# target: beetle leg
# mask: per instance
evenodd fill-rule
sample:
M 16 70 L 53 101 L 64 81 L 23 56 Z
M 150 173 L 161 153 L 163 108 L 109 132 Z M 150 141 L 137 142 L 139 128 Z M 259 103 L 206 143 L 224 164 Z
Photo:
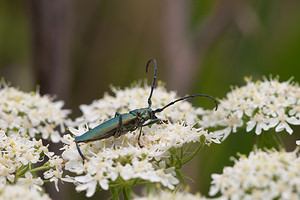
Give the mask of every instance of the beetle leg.
M 77 142 L 76 141 L 76 146 L 80 156 L 81 156 L 84 161 L 85 159 L 85 158 L 82 153 Z
M 120 113 L 116 112 L 116 114 L 119 118 L 119 124 L 117 129 L 114 135 L 114 138 L 117 138 L 121 136 L 122 130 L 122 115 Z
M 145 126 L 151 125 L 155 123 L 157 123 L 161 121 L 161 120 L 157 118 L 152 120 L 151 120 L 147 123 L 140 126 L 139 125 L 140 129 L 140 132 L 138 138 L 138 144 L 140 148 L 143 148 L 143 145 L 141 145 L 140 140 L 140 139 L 142 132 L 142 127 Z
M 114 117 L 115 117 L 122 115 L 118 112 L 116 112 Z
M 142 132 L 142 125 L 140 128 L 140 132 L 138 138 L 138 144 L 140 148 L 143 148 L 143 145 L 141 145 L 140 140 L 140 139 Z
M 118 128 L 117 126 L 115 133 L 114 131 L 114 135 L 113 135 L 115 139 L 119 137 L 120 137 L 120 136 L 122 132 L 122 115 L 118 112 L 117 112 L 114 114 L 116 115 L 114 116 L 119 118 L 119 123 Z M 112 141 L 112 146 L 115 151 L 116 147 L 114 141 Z

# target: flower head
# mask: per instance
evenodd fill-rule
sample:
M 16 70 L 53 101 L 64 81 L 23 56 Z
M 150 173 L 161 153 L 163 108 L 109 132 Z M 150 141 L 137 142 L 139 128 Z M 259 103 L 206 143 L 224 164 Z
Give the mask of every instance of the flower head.
M 182 147 L 186 143 L 195 142 L 199 142 L 201 137 L 207 135 L 207 132 L 177 123 L 178 124 L 158 125 L 154 124 L 151 128 L 144 126 L 145 135 L 142 140 L 143 148 L 138 147 L 137 140 L 137 132 L 128 133 L 115 140 L 111 138 L 93 142 L 79 144 L 82 152 L 89 159 L 83 164 L 73 141 L 66 146 L 62 156 L 66 160 L 65 169 L 74 173 L 83 174 L 71 179 L 63 179 L 66 181 L 77 182 L 77 191 L 87 190 L 87 196 L 92 196 L 98 183 L 102 189 L 108 189 L 109 183 L 115 181 L 119 178 L 125 180 L 136 179 L 140 179 L 152 182 L 157 182 L 173 190 L 175 185 L 179 183 L 176 177 L 175 168 L 169 164 L 170 149 Z M 71 138 L 68 134 L 65 137 Z M 113 143 L 117 146 L 114 148 Z M 82 134 L 86 132 L 83 130 Z
M 173 191 L 163 190 L 161 190 L 157 192 L 152 192 L 146 196 L 142 197 L 135 197 L 134 200 L 184 200 L 207 200 L 207 198 L 203 197 L 199 194 L 192 194 L 187 192 Z
M 235 87 L 232 91 L 228 93 L 225 99 L 220 100 L 219 108 L 217 112 L 207 111 L 200 113 L 202 120 L 198 123 L 205 128 L 214 128 L 216 134 L 223 137 L 224 140 L 230 133 L 236 132 L 238 128 L 246 127 L 246 131 L 249 132 L 253 130 L 257 135 L 274 127 L 276 132 L 285 131 L 292 135 L 293 130 L 289 125 L 300 125 L 300 88 L 298 84 L 294 83 L 289 80 L 285 82 L 281 82 L 276 78 L 270 78 L 270 80 L 266 79 L 262 81 L 253 82 L 249 79 L 247 79 L 247 85 L 242 87 Z
M 0 85 L 0 129 L 6 131 L 7 134 L 18 132 L 22 135 L 29 135 L 30 137 L 34 137 L 37 135 L 41 135 L 44 140 L 50 138 L 52 142 L 59 142 L 61 138 L 60 134 L 55 128 L 59 125 L 62 133 L 64 130 L 64 126 L 67 115 L 71 112 L 68 110 L 63 110 L 62 108 L 64 104 L 62 101 L 53 102 L 53 98 L 46 95 L 42 96 L 37 92 L 26 93 L 19 90 L 13 87 L 8 86 L 4 81 Z
M 92 196 L 98 186 L 105 190 L 109 189 L 109 185 L 120 180 L 126 181 L 135 180 L 141 180 L 160 184 L 171 189 L 179 182 L 176 176 L 176 163 L 169 161 L 172 154 L 170 150 L 174 148 L 183 148 L 184 144 L 198 142 L 207 143 L 218 141 L 218 138 L 213 137 L 205 131 L 200 128 L 194 127 L 198 119 L 197 114 L 189 102 L 182 102 L 170 107 L 157 115 L 158 118 L 169 121 L 166 123 L 161 123 L 143 127 L 142 132 L 141 143 L 144 147 L 140 148 L 137 141 L 140 129 L 125 134 L 117 138 L 111 137 L 101 140 L 85 143 L 79 143 L 79 147 L 87 159 L 84 163 L 78 153 L 72 136 L 66 135 L 62 141 L 66 144 L 62 156 L 66 160 L 65 169 L 77 174 L 77 176 L 63 179 L 77 184 L 76 190 L 80 191 L 87 190 L 87 196 Z M 114 116 L 116 111 L 123 113 L 138 108 L 147 107 L 147 99 L 150 87 L 146 86 L 142 89 L 139 85 L 121 90 L 114 89 L 115 97 L 106 94 L 103 99 L 97 100 L 90 105 L 85 105 L 80 107 L 83 112 L 83 116 L 74 121 L 79 124 L 78 128 L 70 128 L 69 130 L 76 136 L 81 135 L 102 122 Z M 152 103 L 154 107 L 162 107 L 177 98 L 175 92 L 167 92 L 162 86 L 158 86 L 153 94 Z M 89 124 L 84 127 L 84 123 Z
M 250 153 L 249 157 L 241 156 L 238 160 L 234 160 L 235 163 L 233 167 L 225 167 L 222 174 L 212 174 L 212 185 L 210 189 L 210 195 L 216 195 L 219 191 L 224 199 L 247 199 L 251 200 L 260 199 L 270 200 L 279 199 L 299 199 L 300 193 L 300 158 L 297 154 L 297 152 L 271 151 L 265 152 L 261 150 L 257 150 Z
M 24 184 L 29 185 L 31 184 L 33 188 L 40 188 L 41 181 L 34 178 L 32 176 L 30 173 L 26 173 L 24 178 L 19 176 L 23 175 L 19 173 L 23 170 L 29 168 L 34 164 L 38 163 L 43 161 L 43 155 L 49 158 L 54 154 L 48 151 L 47 147 L 42 144 L 41 140 L 39 141 L 35 140 L 34 138 L 31 140 L 28 138 L 23 137 L 18 134 L 7 136 L 4 131 L 0 131 L 0 183 L 13 183 L 17 181 Z
M 40 177 L 34 178 L 32 174 L 30 172 L 26 172 L 25 176 L 23 179 L 22 177 L 17 180 L 17 184 L 19 185 L 23 185 L 27 187 L 32 188 L 32 189 L 42 191 L 41 185 L 42 186 L 44 182 L 43 181 Z
M 25 185 L 26 186 L 14 185 L 10 185 L 0 184 L 0 199 L 9 200 L 24 200 L 22 199 L 31 200 L 37 200 L 35 199 L 44 200 L 51 200 L 49 196 L 46 194 L 42 194 L 38 191 L 34 189 L 30 188 Z

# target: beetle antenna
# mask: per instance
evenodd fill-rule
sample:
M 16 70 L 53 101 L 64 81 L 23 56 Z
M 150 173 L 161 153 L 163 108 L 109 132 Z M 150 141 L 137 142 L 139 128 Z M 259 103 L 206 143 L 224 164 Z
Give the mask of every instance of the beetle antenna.
M 161 108 L 156 109 L 154 112 L 154 113 L 163 111 L 166 108 L 176 103 L 177 102 L 190 98 L 197 97 L 207 97 L 211 99 L 215 102 L 215 110 L 217 110 L 218 106 L 218 104 L 216 100 L 217 99 L 215 99 L 212 97 L 208 95 L 205 95 L 200 94 L 196 95 L 192 95 L 183 97 L 171 102 L 165 106 Z
M 155 67 L 154 75 L 153 80 L 152 87 L 151 85 L 151 90 L 148 100 L 148 107 L 150 108 L 152 104 L 151 98 L 152 96 L 155 83 L 156 79 L 157 65 L 156 60 L 154 58 L 150 59 L 147 63 L 146 68 L 146 73 L 148 72 L 148 68 L 150 63 L 151 63 L 151 61 L 154 63 Z

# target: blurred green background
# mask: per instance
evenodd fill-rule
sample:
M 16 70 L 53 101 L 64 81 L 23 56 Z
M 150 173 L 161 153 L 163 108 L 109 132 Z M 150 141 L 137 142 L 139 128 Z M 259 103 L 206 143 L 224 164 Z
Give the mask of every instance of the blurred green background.
M 79 104 L 89 104 L 95 99 L 101 98 L 105 91 L 109 91 L 110 84 L 123 87 L 128 85 L 134 81 L 146 78 L 152 79 L 152 73 L 145 74 L 145 64 L 152 57 L 158 61 L 158 79 L 166 83 L 168 89 L 178 91 L 178 95 L 200 93 L 222 98 L 230 89 L 230 85 L 244 85 L 243 76 L 251 76 L 256 80 L 269 75 L 279 75 L 282 82 L 293 76 L 295 81 L 300 82 L 300 1 L 294 0 L 287 1 L 269 0 L 227 0 L 193 1 L 183 0 L 141 1 L 137 0 L 121 1 L 111 0 L 87 1 L 71 0 L 59 1 L 34 0 L 24 1 L 20 0 L 8 1 L 0 1 L 0 76 L 26 92 L 33 90 L 40 84 L 42 93 L 54 94 L 66 102 L 66 107 L 73 110 L 72 117 L 77 117 L 81 114 L 78 108 Z M 230 156 L 235 156 L 236 152 L 247 153 L 252 149 L 254 137 L 241 131 L 230 136 L 223 144 L 206 147 L 184 170 L 195 182 L 188 181 L 192 192 L 198 191 L 207 195 L 211 173 L 220 173 L 225 165 L 231 165 Z M 84 198 L 84 194 L 76 194 L 73 187 L 65 183 L 58 195 L 55 191 L 50 194 L 54 199 L 75 197 Z M 294 141 L 300 133 L 298 128 L 287 143 L 289 150 L 295 147 Z M 213 107 L 209 101 L 199 101 L 195 99 L 192 104 L 209 108 Z M 97 199 L 103 197 L 104 193 L 99 193 Z M 287 132 L 281 135 L 288 136 Z

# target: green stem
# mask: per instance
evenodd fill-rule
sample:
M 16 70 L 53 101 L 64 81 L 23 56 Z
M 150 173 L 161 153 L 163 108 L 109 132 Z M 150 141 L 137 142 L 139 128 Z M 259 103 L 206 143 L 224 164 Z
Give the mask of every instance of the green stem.
M 273 139 L 275 142 L 277 146 L 278 144 L 278 148 L 279 150 L 283 148 L 284 147 L 284 143 L 281 137 L 277 134 L 272 134 Z
M 44 170 L 52 168 L 47 164 L 48 165 L 44 165 L 40 167 L 39 167 L 29 170 L 29 172 L 33 173 L 39 171 Z
M 188 162 L 193 159 L 203 146 L 204 143 L 200 143 L 196 150 L 197 151 L 195 151 L 190 155 L 182 161 L 182 165 L 186 164 Z
M 177 176 L 182 183 L 186 185 L 186 183 L 183 176 L 181 171 L 177 169 L 175 171 Z
M 189 151 L 193 145 L 193 143 L 192 143 L 188 144 L 189 145 L 185 148 L 184 152 L 181 157 L 184 158 L 185 156 Z
M 183 158 L 183 151 L 184 153 L 183 148 L 184 150 L 183 146 L 181 146 L 180 151 L 181 158 Z
M 136 185 L 141 185 L 150 184 L 154 184 L 150 181 L 139 181 L 134 184 Z
M 30 167 L 28 163 L 27 165 L 23 165 L 18 171 L 16 175 L 19 177 L 19 176 L 23 176 L 28 170 Z
M 130 200 L 131 198 L 130 199 L 131 195 L 131 188 L 129 187 L 124 186 L 123 189 L 123 196 L 124 200 Z
M 119 199 L 119 195 L 117 190 L 116 187 L 110 187 L 110 190 L 112 197 L 113 200 L 118 200 Z
M 176 162 L 179 163 L 181 169 L 182 164 L 181 161 L 183 159 L 179 157 L 178 151 L 176 148 L 175 159 L 176 157 Z
M 153 185 L 151 184 L 146 184 L 147 194 L 148 196 L 153 189 Z

